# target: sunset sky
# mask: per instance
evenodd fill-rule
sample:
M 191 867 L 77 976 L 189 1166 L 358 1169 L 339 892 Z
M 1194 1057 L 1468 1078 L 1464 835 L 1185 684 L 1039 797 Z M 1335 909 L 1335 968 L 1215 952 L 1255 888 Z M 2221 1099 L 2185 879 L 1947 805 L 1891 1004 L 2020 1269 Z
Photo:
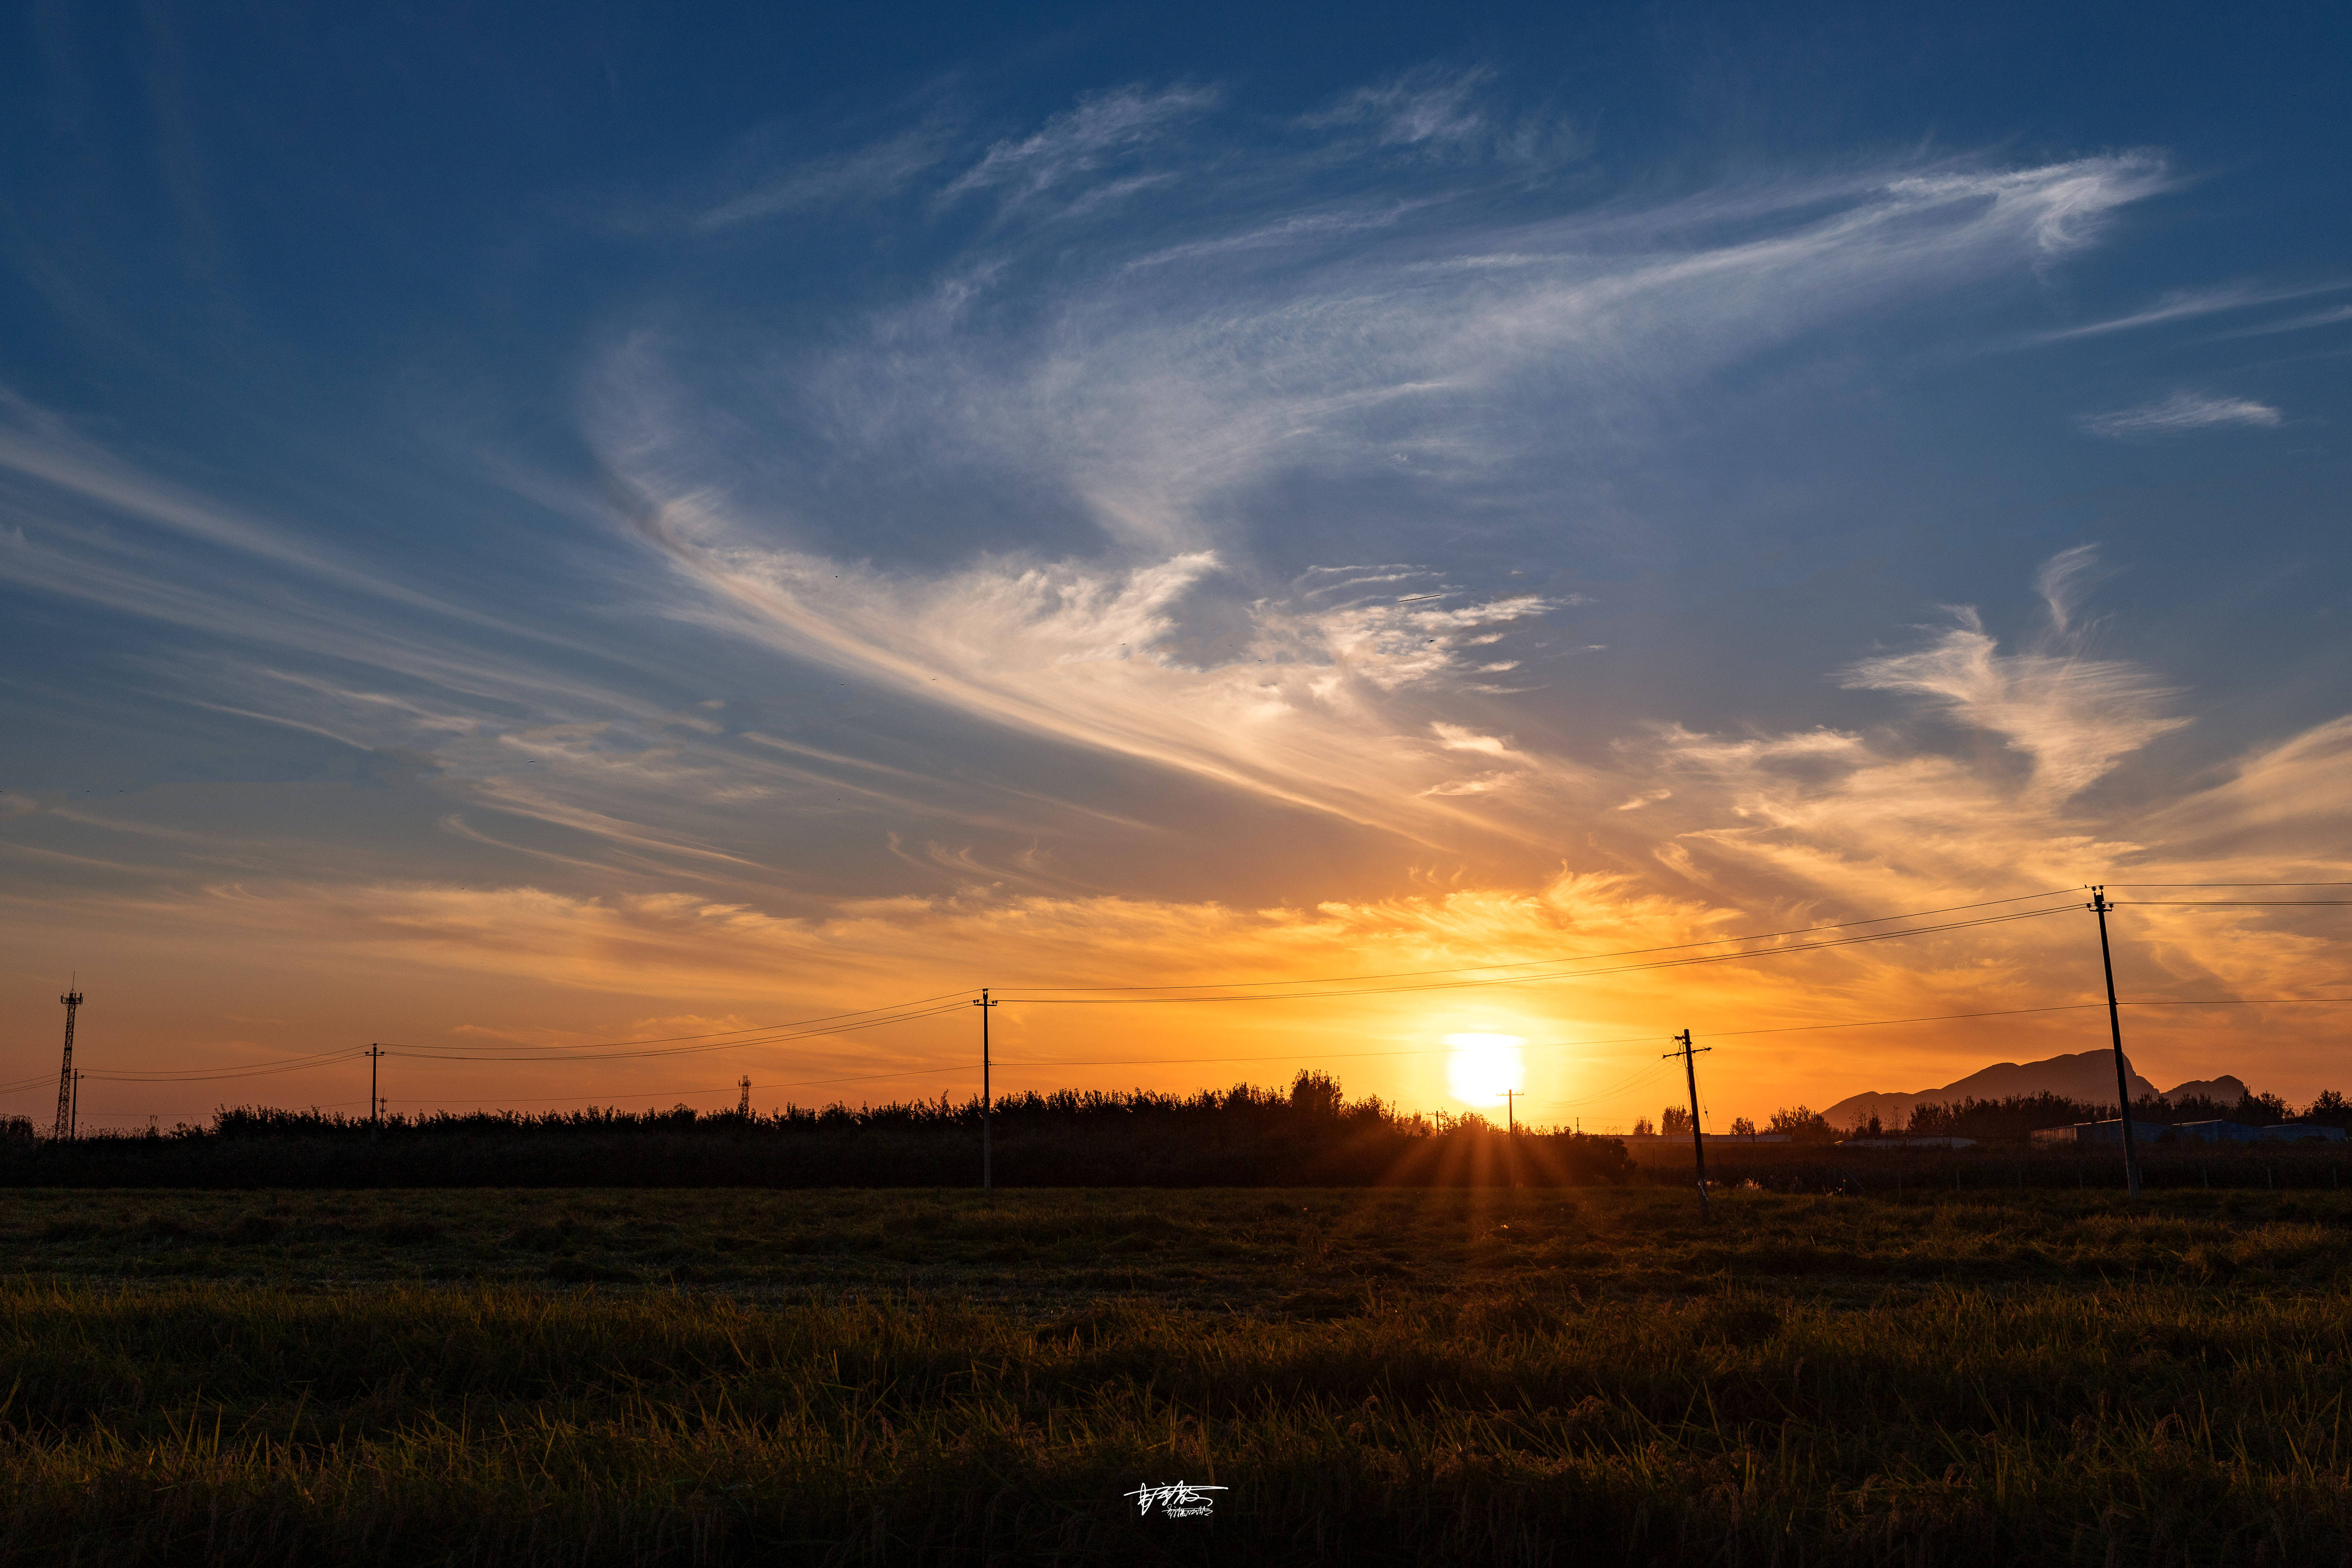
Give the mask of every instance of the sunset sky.
M 1523 1121 L 1618 1128 L 1681 1097 L 1667 1036 L 1696 1031 L 1709 1125 L 2107 1043 L 2089 882 L 2116 887 L 2116 971 L 2134 1065 L 2161 1086 L 2229 1071 L 2295 1100 L 2351 1082 L 2348 910 L 2145 901 L 2344 898 L 2329 887 L 2157 890 L 2153 885 L 2352 880 L 2352 617 L 2346 615 L 2352 286 L 2343 22 L 2326 7 L 1049 7 L 268 6 L 15 5 L 0 43 L 0 1113 L 49 1117 L 67 984 L 80 985 L 83 1125 L 145 1127 L 251 1101 L 364 1110 L 373 1041 L 392 1108 L 688 1104 L 881 1100 L 978 1091 L 976 987 L 995 989 L 996 1089 L 1285 1084 L 1301 1066 L 1428 1110 L 1476 1107 L 1447 1036 L 1518 1037 Z M 1941 910 L 1765 943 L 1777 957 L 1687 943 Z M 790 1040 L 768 1026 L 877 1009 L 890 1022 Z M 2061 911 L 1806 952 L 1791 942 Z

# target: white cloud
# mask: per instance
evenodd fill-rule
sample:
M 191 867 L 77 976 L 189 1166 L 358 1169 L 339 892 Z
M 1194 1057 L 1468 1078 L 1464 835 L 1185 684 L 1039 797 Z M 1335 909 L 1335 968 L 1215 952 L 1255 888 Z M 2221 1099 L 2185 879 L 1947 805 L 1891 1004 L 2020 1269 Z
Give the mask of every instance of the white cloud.
M 2126 154 L 2024 169 L 1889 168 L 1482 224 L 1453 199 L 1489 176 L 1446 165 L 1456 188 L 1391 191 L 1422 203 L 1368 239 L 1361 226 L 1284 225 L 1307 165 L 1255 169 L 1230 203 L 1157 225 L 1147 256 L 1192 255 L 1202 266 L 1134 268 L 1115 244 L 1072 251 L 1055 239 L 1050 288 L 1024 296 L 1025 231 L 1055 216 L 1010 214 L 969 250 L 942 259 L 940 279 L 988 278 L 984 320 L 923 286 L 817 349 L 751 354 L 733 340 L 702 353 L 673 326 L 626 339 L 593 390 L 590 432 L 610 471 L 646 499 L 638 525 L 709 598 L 698 614 L 762 644 L 1005 724 L 1173 767 L 1420 837 L 1459 798 L 1506 793 L 1436 773 L 1437 752 L 1396 763 L 1391 738 L 1443 721 L 1482 735 L 1508 723 L 1455 716 L 1525 695 L 1490 683 L 1548 650 L 1545 598 L 1495 591 L 1465 595 L 1422 565 L 1318 567 L 1285 588 L 1262 555 L 1296 493 L 1369 481 L 1413 484 L 1419 506 L 1467 518 L 1488 493 L 1577 495 L 1580 473 L 1654 441 L 1673 400 L 1721 368 L 1830 324 L 2032 269 L 2090 240 L 2107 214 L 2167 184 L 2159 161 Z M 1092 95 L 1028 135 L 999 142 L 949 190 L 1055 191 L 1055 215 L 1137 177 L 1129 154 L 1214 103 L 1207 89 Z M 929 526 L 930 556 L 862 560 L 863 527 L 808 515 L 918 466 L 969 487 L 1001 476 L 1034 506 L 1059 502 L 1097 530 L 1095 547 L 958 544 L 953 509 Z M 1342 142 L 1371 125 L 1412 146 L 1466 132 L 1483 111 L 1476 76 L 1387 84 L 1326 118 Z M 1216 264 L 1219 246 L 1284 245 L 1281 268 Z M 762 464 L 798 447 L 823 453 L 824 486 Z M 1949 673 L 1889 663 L 1879 679 L 1944 692 Z M 1481 804 L 1487 826 L 1556 838 L 1533 805 L 1517 826 Z M 1507 268 L 1431 268 L 1464 254 L 1513 257 Z M 1222 169 L 1232 156 L 1204 130 L 1199 157 Z M 2050 777 L 2081 770 L 2037 739 Z M 1584 776 L 1554 760 L 1545 788 Z M 2040 689 L 2021 666 L 2002 678 Z
M 772 216 L 888 195 L 905 188 L 948 156 L 950 142 L 940 128 L 925 127 L 904 132 L 870 146 L 801 163 L 746 190 L 708 206 L 694 216 L 690 226 L 700 232 L 716 232 Z
M 2166 295 L 2155 305 L 2117 317 L 2040 334 L 2032 342 L 2051 342 L 2134 330 L 2257 307 L 2276 302 L 2340 290 L 2352 285 L 2339 282 L 2291 288 L 2260 288 L 2245 284 L 2178 291 Z M 2335 311 L 2300 322 L 2251 331 L 2285 330 L 2287 326 L 2340 318 L 2346 312 Z
M 1927 648 L 1861 660 L 1842 678 L 1848 687 L 1910 692 L 1927 697 L 1961 723 L 2002 736 L 2011 748 L 2031 757 L 2032 797 L 2053 805 L 2082 791 L 2107 773 L 2120 757 L 2189 722 L 2162 711 L 2172 692 L 2136 665 L 2088 658 L 2083 630 L 2074 621 L 2083 581 L 2096 566 L 2095 545 L 2066 550 L 2043 564 L 2035 580 L 2051 620 L 2043 637 L 2025 652 L 2003 653 L 1973 608 L 1954 610 L 1955 624 Z
M 2085 543 L 2064 551 L 2050 558 L 2036 573 L 2033 585 L 2045 603 L 2053 631 L 2063 636 L 2069 631 L 2075 608 L 2087 590 L 2087 580 L 2098 568 L 2098 546 Z
M 946 188 L 949 195 L 992 188 L 1007 188 L 1017 201 L 1099 170 L 1118 155 L 1160 138 L 1171 126 L 1214 106 L 1220 96 L 1213 89 L 1180 87 L 1154 92 L 1132 86 L 1081 97 L 1075 108 L 1053 118 L 1027 138 L 1002 140 Z
M 1361 603 L 1325 608 L 1299 596 L 1238 601 L 1214 552 L 1193 552 L 1121 570 L 1083 564 L 984 562 L 935 579 L 901 576 L 758 543 L 708 505 L 667 508 L 656 535 L 677 562 L 731 606 L 719 622 L 769 645 L 1013 727 L 1158 763 L 1275 798 L 1412 835 L 1428 832 L 1433 765 L 1388 755 L 1383 704 L 1444 691 L 1476 668 L 1471 640 L 1533 620 L 1546 606 L 1531 595 L 1459 605 Z M 1203 614 L 1231 622 L 1230 636 L 1217 658 L 1184 658 L 1189 625 Z
M 1483 68 L 1454 70 L 1425 65 L 1382 82 L 1348 91 L 1326 109 L 1304 118 L 1309 127 L 1367 126 L 1380 142 L 1395 145 L 1458 142 L 1481 135 L 1489 122 L 1478 98 L 1480 89 L 1492 81 L 1493 72 Z
M 2222 341 L 2303 331 L 2341 324 L 2352 321 L 2352 304 L 2262 323 L 2214 335 L 2210 341 Z
M 1465 779 L 1448 781 L 1421 792 L 1427 796 L 1460 796 L 1484 795 L 1507 787 L 1524 776 L 1520 773 L 1506 771 L 1496 771 Z
M 1430 727 L 1442 747 L 1446 750 L 1481 752 L 1498 757 L 1509 754 L 1508 742 L 1500 737 L 1480 733 L 1468 728 L 1442 721 L 1433 721 Z
M 2119 438 L 2169 435 L 2218 426 L 2277 427 L 2284 419 L 2280 408 L 2251 400 L 2180 391 L 2159 402 L 2084 417 L 2082 425 L 2094 434 Z

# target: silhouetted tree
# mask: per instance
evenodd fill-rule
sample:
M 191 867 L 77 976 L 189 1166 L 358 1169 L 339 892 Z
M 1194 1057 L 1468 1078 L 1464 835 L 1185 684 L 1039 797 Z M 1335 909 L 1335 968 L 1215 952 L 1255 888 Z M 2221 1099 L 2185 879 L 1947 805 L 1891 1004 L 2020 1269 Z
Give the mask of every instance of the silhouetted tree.
M 1789 1135 L 1792 1142 L 1826 1143 L 1834 1140 L 1835 1134 L 1823 1116 L 1802 1104 L 1776 1110 L 1769 1119 L 1769 1131 Z
M 2022 1138 L 2037 1130 L 2113 1118 L 2113 1108 L 2045 1092 L 1997 1100 L 1967 1099 L 1946 1104 L 1925 1104 L 1914 1107 L 1906 1129 L 1913 1136 L 1965 1136 L 1979 1139 Z
M 2267 1092 L 2257 1094 L 2250 1092 L 2242 1099 L 2230 1113 L 2231 1120 L 2252 1125 L 2274 1125 L 2292 1119 L 2292 1110 L 2279 1095 Z
M 1297 1074 L 1289 1090 L 1289 1105 L 1293 1111 L 1319 1120 L 1337 1120 L 1341 1114 L 1344 1100 L 1339 1081 L 1325 1072 L 1302 1068 Z
M 940 1099 L 866 1106 L 786 1107 L 772 1116 L 672 1110 L 436 1113 L 390 1116 L 380 1125 L 339 1113 L 265 1107 L 223 1109 L 210 1125 L 52 1142 L 0 1123 L 0 1186 L 326 1187 L 562 1185 L 619 1186 L 962 1186 L 977 1178 L 980 1102 Z M 1308 1070 L 1286 1091 L 1244 1084 L 1186 1096 L 1150 1090 L 1022 1092 L 994 1101 L 996 1180 L 1013 1185 L 1240 1185 L 1478 1184 L 1499 1178 L 1500 1133 L 1481 1117 L 1404 1114 L 1375 1099 L 1346 1101 L 1335 1079 Z M 1543 1182 L 1622 1181 L 1631 1169 L 1621 1140 L 1528 1128 L 1517 1147 L 1527 1177 Z

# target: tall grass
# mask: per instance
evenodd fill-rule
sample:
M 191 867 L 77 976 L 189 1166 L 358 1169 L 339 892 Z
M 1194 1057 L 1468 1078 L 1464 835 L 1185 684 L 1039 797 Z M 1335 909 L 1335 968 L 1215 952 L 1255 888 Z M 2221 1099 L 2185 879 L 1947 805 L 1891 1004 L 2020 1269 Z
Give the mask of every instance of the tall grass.
M 0 1340 L 12 1384 L 0 1430 L 8 1496 L 0 1560 L 92 1563 L 593 1563 L 839 1562 L 2157 1563 L 2341 1561 L 2352 1527 L 2343 1402 L 2352 1346 L 2343 1299 L 2229 1298 L 2185 1287 L 1992 1295 L 1957 1289 L 1847 1312 L 1737 1289 L 1680 1300 L 1586 1302 L 1564 1289 L 1392 1304 L 1332 1321 L 1272 1321 L 1116 1303 L 1047 1321 L 919 1299 L 766 1310 L 709 1297 L 400 1288 L 336 1295 L 211 1288 L 111 1289 L 21 1284 L 0 1289 Z M 1213 1520 L 1139 1519 L 1120 1496 L 1145 1480 L 1222 1484 Z

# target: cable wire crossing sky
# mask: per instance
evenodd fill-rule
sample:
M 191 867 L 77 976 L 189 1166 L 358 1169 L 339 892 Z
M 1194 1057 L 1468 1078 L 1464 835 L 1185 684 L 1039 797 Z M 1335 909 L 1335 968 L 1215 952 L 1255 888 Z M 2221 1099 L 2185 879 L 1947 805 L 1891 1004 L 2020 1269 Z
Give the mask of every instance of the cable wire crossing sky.
M 78 973 L 83 1127 L 168 1124 L 243 1096 L 366 1112 L 371 1046 L 394 1109 L 661 1102 L 978 1091 L 977 988 L 996 988 L 996 1088 L 1193 1088 L 1319 1065 L 1407 1106 L 1622 1123 L 1662 1102 L 1643 1064 L 1685 1027 L 1707 1039 L 1710 1119 L 2104 1046 L 2097 933 L 2080 889 L 2105 883 L 2135 1063 L 2160 1081 L 2237 1074 L 2299 1099 L 2338 1083 L 2352 845 L 2346 389 L 2352 335 L 2341 20 L 2315 6 L 2241 17 L 2008 5 L 1943 17 L 1859 6 L 1322 10 L 1264 5 L 1160 17 L 1069 4 L 1009 20 L 948 6 L 697 14 L 617 4 L 356 16 L 37 2 L 9 8 L 0 54 L 0 1114 L 47 1115 L 66 982 Z

